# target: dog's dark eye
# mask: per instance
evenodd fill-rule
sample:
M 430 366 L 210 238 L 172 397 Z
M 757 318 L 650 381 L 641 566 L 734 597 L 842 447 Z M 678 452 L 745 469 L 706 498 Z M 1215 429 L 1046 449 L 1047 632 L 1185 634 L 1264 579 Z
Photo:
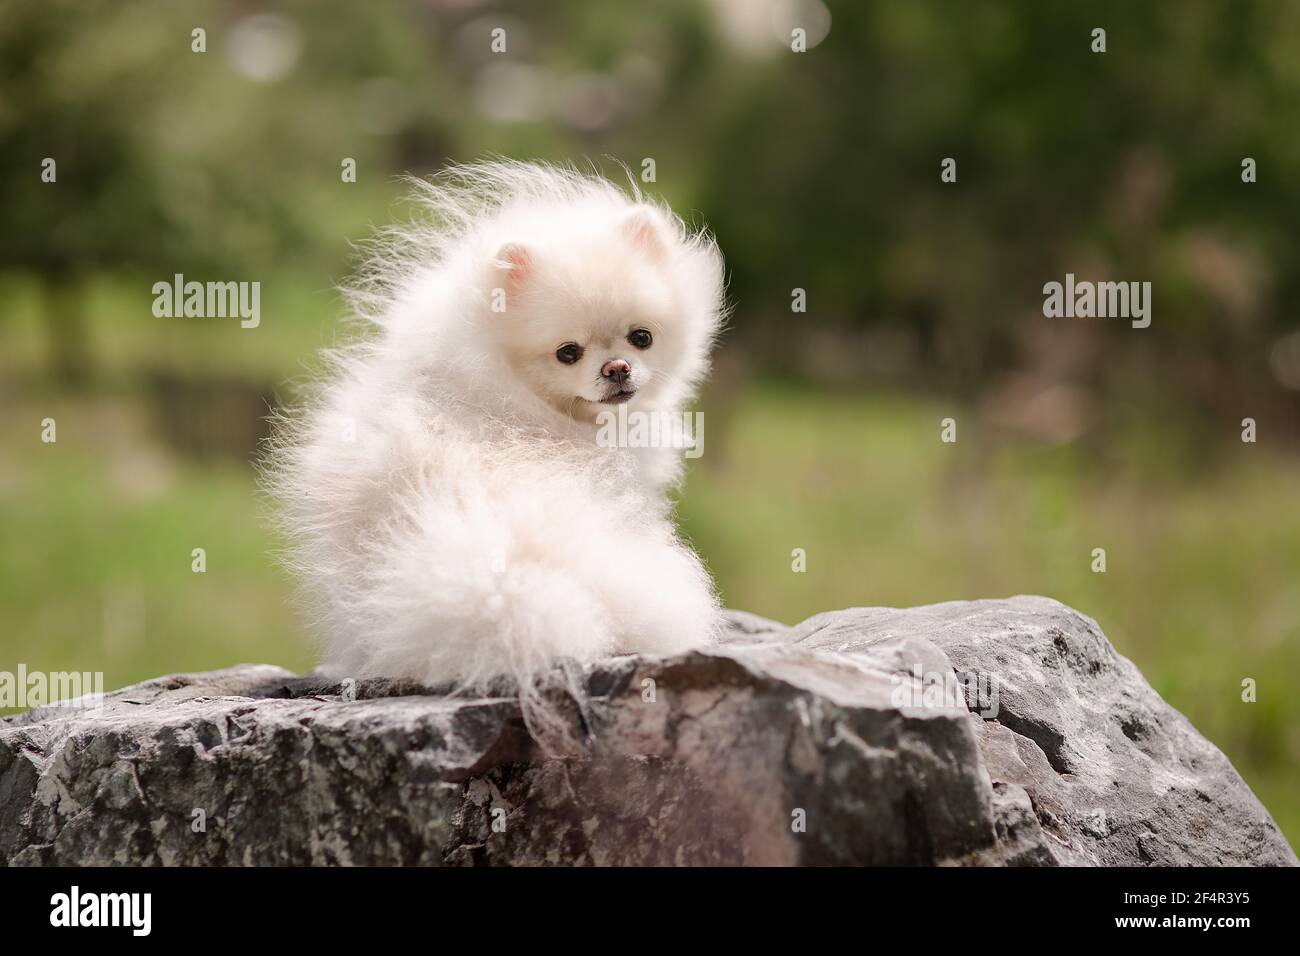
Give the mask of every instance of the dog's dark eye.
M 627 338 L 628 342 L 635 347 L 643 350 L 649 348 L 653 340 L 650 332 L 643 329 L 639 329 L 631 332 Z
M 575 363 L 582 357 L 583 351 L 582 347 L 576 344 L 571 343 L 560 347 L 556 353 L 556 357 L 562 364 L 571 365 Z

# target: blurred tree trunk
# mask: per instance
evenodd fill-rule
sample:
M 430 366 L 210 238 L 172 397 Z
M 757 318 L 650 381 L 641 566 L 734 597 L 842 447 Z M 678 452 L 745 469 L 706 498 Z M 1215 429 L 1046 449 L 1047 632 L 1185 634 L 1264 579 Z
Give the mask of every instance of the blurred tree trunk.
M 45 320 L 49 337 L 49 352 L 50 368 L 55 380 L 66 386 L 79 386 L 85 384 L 90 372 L 90 353 L 86 321 L 84 285 L 72 272 L 47 274 L 42 280 Z

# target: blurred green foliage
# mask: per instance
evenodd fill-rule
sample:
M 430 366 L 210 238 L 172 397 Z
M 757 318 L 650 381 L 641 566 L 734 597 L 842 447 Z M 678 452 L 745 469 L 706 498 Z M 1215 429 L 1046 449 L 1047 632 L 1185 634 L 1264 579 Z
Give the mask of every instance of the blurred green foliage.
M 1293 303 L 1300 292 L 1300 58 L 1300 6 L 1285 0 L 981 4 L 930 0 L 785 4 L 808 29 L 812 49 L 797 55 L 769 0 L 308 2 L 171 4 L 139 0 L 11 0 L 0 8 L 0 170 L 7 228 L 0 234 L 0 668 L 104 669 L 108 685 L 251 659 L 309 668 L 313 651 L 272 552 L 250 466 L 267 404 L 290 399 L 314 352 L 340 335 L 341 303 L 332 288 L 352 269 L 352 242 L 403 212 L 399 177 L 490 154 L 591 162 L 616 176 L 654 160 L 654 190 L 720 237 L 737 309 L 703 408 L 709 443 L 682 496 L 681 518 L 732 604 L 791 622 L 830 607 L 1045 593 L 1091 614 L 1161 692 L 1231 756 L 1293 839 L 1300 833 L 1300 701 L 1285 688 L 1300 658 L 1300 398 L 1300 340 Z M 1153 325 L 1042 318 L 1042 285 L 1065 275 L 1154 283 Z M 253 331 L 225 319 L 155 319 L 151 286 L 179 271 L 189 278 L 261 282 L 263 323 Z M 941 417 L 960 421 L 957 445 L 937 441 Z M 1237 440 L 1244 416 L 1259 420 L 1259 445 Z M 808 550 L 808 574 L 790 573 L 793 547 Z M 58 444 L 38 442 L 45 417 L 58 420 Z M 1241 679 L 1259 680 L 1258 703 L 1241 702 Z M 1088 570 L 1096 546 L 1108 548 L 1108 573 Z M 208 572 L 190 572 L 191 548 L 207 549 Z M 957 159 L 957 183 L 940 183 L 942 158 Z M 807 290 L 808 313 L 790 313 L 792 289 Z M 1107 53 L 1091 53 L 1091 30 L 1107 29 Z M 1258 161 L 1259 182 L 1241 182 L 1245 156 Z M 57 182 L 41 181 L 44 158 L 57 160 Z M 194 28 L 206 30 L 206 52 L 192 52 Z M 356 160 L 357 182 L 341 178 L 343 160 Z M 490 49 L 496 27 L 506 29 L 505 52 Z

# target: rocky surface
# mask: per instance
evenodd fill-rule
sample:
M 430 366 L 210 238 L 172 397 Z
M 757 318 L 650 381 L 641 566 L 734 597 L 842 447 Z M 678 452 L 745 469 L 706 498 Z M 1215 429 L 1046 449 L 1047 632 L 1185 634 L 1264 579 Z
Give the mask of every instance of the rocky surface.
M 820 615 L 791 629 L 737 612 L 730 639 L 718 647 L 669 659 L 614 658 L 586 671 L 586 706 L 559 701 L 579 743 L 566 749 L 534 743 L 511 696 L 464 700 L 395 681 L 336 682 L 258 665 L 154 680 L 110 694 L 99 711 L 37 711 L 0 721 L 0 859 L 10 864 L 615 864 L 1294 865 L 1297 859 L 1268 814 L 1222 754 L 1158 696 L 1089 619 L 1048 598 L 1021 597 L 906 609 L 853 609 Z

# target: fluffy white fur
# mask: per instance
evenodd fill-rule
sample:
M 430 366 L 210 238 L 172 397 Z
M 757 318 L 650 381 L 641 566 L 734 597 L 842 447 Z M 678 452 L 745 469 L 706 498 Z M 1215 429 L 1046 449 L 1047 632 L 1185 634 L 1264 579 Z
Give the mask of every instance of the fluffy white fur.
M 665 492 L 680 476 L 682 452 L 671 448 L 633 449 L 598 447 L 596 416 L 612 389 L 635 389 L 627 409 L 679 414 L 708 367 L 708 354 L 723 317 L 722 257 L 709 236 L 689 229 L 666 208 L 573 169 L 498 161 L 453 169 L 416 188 L 423 215 L 412 225 L 392 228 L 376 243 L 361 282 L 349 292 L 355 312 L 372 328 L 360 343 L 330 355 L 329 372 L 300 413 L 279 423 L 269 474 L 293 543 L 292 557 L 326 638 L 325 668 L 338 675 L 406 677 L 429 683 L 483 686 L 501 675 L 514 677 L 525 694 L 557 660 L 586 661 L 616 652 L 672 653 L 711 641 L 719 625 L 718 604 L 709 574 L 676 533 Z M 631 373 L 621 387 L 601 374 L 608 361 L 627 361 Z M 578 363 L 562 364 L 556 350 L 569 343 L 585 349 Z M 632 330 L 650 331 L 654 342 L 643 351 L 627 340 Z

